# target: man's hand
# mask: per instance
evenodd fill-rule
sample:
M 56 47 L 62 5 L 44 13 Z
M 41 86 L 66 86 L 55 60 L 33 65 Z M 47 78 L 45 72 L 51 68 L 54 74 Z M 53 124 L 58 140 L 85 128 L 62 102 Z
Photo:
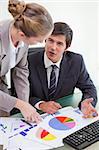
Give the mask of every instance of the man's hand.
M 84 115 L 83 117 L 86 118 L 94 117 L 98 116 L 98 114 L 96 110 L 92 105 L 91 103 L 93 100 L 93 98 L 88 98 L 90 99 L 85 99 L 81 104 L 81 110 Z
M 48 101 L 50 102 L 43 102 L 39 104 L 40 109 L 44 112 L 49 113 L 47 114 L 52 114 L 56 112 L 61 108 L 62 108 L 60 104 L 56 102 L 52 101 Z
M 38 123 L 42 120 L 39 114 L 37 113 L 35 108 L 27 102 L 25 102 L 21 100 L 18 99 L 16 103 L 15 107 L 19 109 L 24 117 L 26 121 L 31 122 L 37 121 L 35 122 Z

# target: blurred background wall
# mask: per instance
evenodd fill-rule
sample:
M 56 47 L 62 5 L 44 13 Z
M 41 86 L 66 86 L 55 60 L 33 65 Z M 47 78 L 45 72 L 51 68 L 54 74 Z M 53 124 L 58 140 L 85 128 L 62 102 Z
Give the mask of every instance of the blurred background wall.
M 59 21 L 63 21 L 70 25 L 70 26 L 73 30 L 74 34 L 72 44 L 70 48 L 68 49 L 71 51 L 79 53 L 83 55 L 86 66 L 89 73 L 96 86 L 99 86 L 99 2 L 94 0 L 59 0 L 23 0 L 26 2 L 35 2 L 40 4 L 44 6 L 50 12 L 54 22 Z M 7 8 L 8 2 L 8 0 L 0 0 L 0 20 L 8 19 L 12 17 L 11 16 L 8 12 Z M 32 47 L 35 47 L 44 46 L 44 43 L 42 44 L 33 45 Z

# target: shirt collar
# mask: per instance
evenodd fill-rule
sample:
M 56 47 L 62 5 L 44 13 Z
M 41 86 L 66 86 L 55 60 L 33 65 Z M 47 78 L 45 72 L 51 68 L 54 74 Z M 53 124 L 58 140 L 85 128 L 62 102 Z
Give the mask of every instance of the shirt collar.
M 47 57 L 46 52 L 44 52 L 44 60 L 45 68 L 48 68 L 52 65 L 56 65 L 58 69 L 59 67 L 60 69 L 60 64 L 63 56 L 61 56 L 60 60 L 58 62 L 54 63 Z

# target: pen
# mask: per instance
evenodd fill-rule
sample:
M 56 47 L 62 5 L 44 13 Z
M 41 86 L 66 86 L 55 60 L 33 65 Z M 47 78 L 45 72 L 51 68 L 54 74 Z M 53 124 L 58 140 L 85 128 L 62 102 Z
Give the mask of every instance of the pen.
M 32 124 L 31 124 L 25 120 L 23 119 L 21 119 L 21 121 L 29 125 L 30 126 L 32 126 Z

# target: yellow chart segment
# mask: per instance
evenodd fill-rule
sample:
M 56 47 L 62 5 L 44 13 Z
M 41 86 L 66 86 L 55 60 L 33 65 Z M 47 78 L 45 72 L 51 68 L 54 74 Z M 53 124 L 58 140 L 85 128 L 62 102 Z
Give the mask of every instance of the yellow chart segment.
M 42 138 L 42 139 L 47 141 L 54 140 L 57 138 L 53 135 L 49 133 L 49 134 Z

